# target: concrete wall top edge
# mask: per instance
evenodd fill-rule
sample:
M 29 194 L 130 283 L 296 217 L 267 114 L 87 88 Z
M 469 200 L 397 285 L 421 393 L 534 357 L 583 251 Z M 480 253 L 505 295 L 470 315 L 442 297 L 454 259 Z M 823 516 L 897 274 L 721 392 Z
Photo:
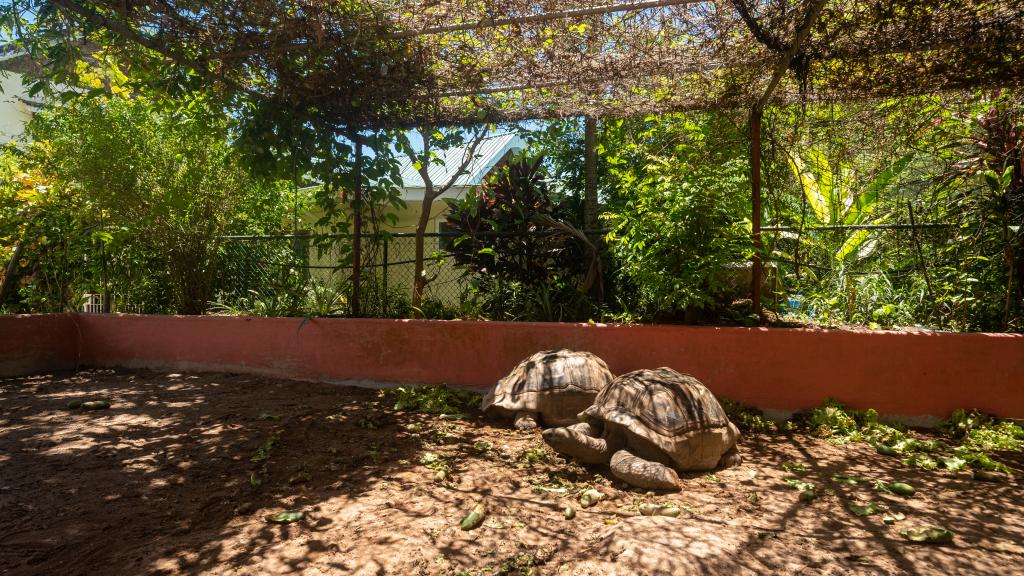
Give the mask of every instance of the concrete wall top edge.
M 915 337 L 937 337 L 946 338 L 968 336 L 1024 340 L 1024 333 L 955 332 L 920 329 L 894 330 L 877 330 L 855 327 L 754 327 L 670 324 L 577 323 L 557 322 L 528 322 L 461 320 L 354 318 L 322 317 L 277 317 L 210 315 L 154 315 L 122 313 L 98 315 L 100 314 L 66 313 L 15 315 L 12 317 L 59 316 L 154 319 L 213 320 L 298 322 L 357 323 L 385 325 L 404 324 L 449 326 L 460 325 L 542 328 L 549 329 L 595 329 L 618 330 L 638 329 L 653 330 L 734 332 L 743 333 L 806 334 L 879 335 Z

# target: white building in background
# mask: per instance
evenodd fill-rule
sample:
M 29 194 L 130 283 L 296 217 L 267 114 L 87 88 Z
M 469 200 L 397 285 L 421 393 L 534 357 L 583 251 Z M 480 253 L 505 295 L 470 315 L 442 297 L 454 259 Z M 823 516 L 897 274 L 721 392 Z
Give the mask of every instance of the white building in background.
M 0 95 L 0 145 L 20 137 L 24 132 L 25 126 L 42 103 L 29 97 L 27 87 L 23 85 L 23 75 L 33 64 L 27 53 L 8 49 L 0 47 L 0 87 L 2 91 Z
M 439 153 L 439 162 L 432 163 L 429 170 L 430 177 L 436 188 L 445 185 L 455 177 L 453 185 L 433 202 L 426 232 L 431 233 L 441 232 L 449 210 L 446 199 L 459 199 L 483 184 L 515 154 L 525 149 L 527 143 L 516 133 L 501 133 L 487 135 L 474 151 L 473 156 L 462 173 L 455 175 L 471 149 L 469 145 L 454 147 Z M 425 190 L 424 182 L 408 156 L 401 158 L 400 173 L 403 182 L 399 193 L 406 206 L 388 210 L 396 215 L 395 224 L 381 223 L 380 230 L 404 235 L 390 239 L 386 270 L 379 265 L 385 260 L 381 251 L 370 257 L 376 264 L 364 271 L 364 278 L 375 276 L 381 281 L 386 273 L 388 286 L 410 296 L 412 290 L 414 274 L 413 254 L 414 240 L 410 235 L 415 232 L 422 209 Z M 439 263 L 432 260 L 428 264 L 428 275 L 436 278 L 427 288 L 427 297 L 451 305 L 457 305 L 464 288 L 462 284 L 462 272 L 456 269 L 450 259 Z M 338 255 L 332 252 L 321 253 L 315 250 L 311 252 L 311 263 L 315 265 L 314 273 L 329 282 L 347 276 L 349 272 L 334 273 L 324 270 L 338 263 Z M 426 243 L 426 256 L 443 248 L 439 238 L 430 237 Z M 319 213 L 312 211 L 303 219 L 309 222 L 315 221 Z
M 464 173 L 457 176 L 453 185 L 432 204 L 427 232 L 441 232 L 439 223 L 443 222 L 448 211 L 448 206 L 444 199 L 458 199 L 464 197 L 467 192 L 479 187 L 493 173 L 508 161 L 510 156 L 525 149 L 525 143 L 516 133 L 487 135 L 477 148 Z M 414 232 L 422 209 L 425 190 L 424 182 L 409 157 L 403 157 L 400 172 L 403 183 L 401 196 L 406 205 L 404 209 L 397 211 L 398 221 L 395 225 L 384 227 L 392 232 Z M 439 154 L 438 163 L 432 163 L 428 172 L 435 187 L 445 185 L 451 180 L 469 152 L 469 144 L 446 150 Z

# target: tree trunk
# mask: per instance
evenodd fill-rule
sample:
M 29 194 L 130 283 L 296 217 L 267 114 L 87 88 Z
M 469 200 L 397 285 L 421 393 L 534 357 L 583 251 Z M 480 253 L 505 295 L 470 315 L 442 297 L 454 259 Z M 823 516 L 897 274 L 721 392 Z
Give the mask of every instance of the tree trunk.
M 423 141 L 423 152 L 418 158 L 410 151 L 410 159 L 420 164 L 418 171 L 424 184 L 424 196 L 415 235 L 414 278 L 412 305 L 416 316 L 422 316 L 420 311 L 427 282 L 424 263 L 425 237 L 434 200 L 452 187 L 474 158 L 477 150 L 487 132 L 486 126 L 481 126 L 467 145 L 466 152 L 460 164 L 447 181 L 435 186 L 429 174 L 431 159 L 431 148 L 430 139 L 433 132 L 433 127 L 422 127 L 418 129 Z
M 424 260 L 425 244 L 425 235 L 435 195 L 431 186 L 427 185 L 425 191 L 422 208 L 416 229 L 415 247 L 414 286 L 412 301 L 412 305 L 418 317 L 422 303 L 426 285 L 426 280 Z
M 421 310 L 426 283 L 424 260 L 424 253 L 425 235 L 435 194 L 433 183 L 429 175 L 430 157 L 430 139 L 432 132 L 431 128 L 425 127 L 419 130 L 423 141 L 423 151 L 420 162 L 421 165 L 419 171 L 424 184 L 424 195 L 419 219 L 417 223 L 415 239 L 414 270 L 414 282 L 412 300 L 411 304 L 416 317 L 422 316 Z
M 24 245 L 24 240 L 21 240 L 16 246 L 6 268 L 0 287 L 0 305 L 4 301 L 10 288 L 15 284 L 18 261 L 20 260 Z

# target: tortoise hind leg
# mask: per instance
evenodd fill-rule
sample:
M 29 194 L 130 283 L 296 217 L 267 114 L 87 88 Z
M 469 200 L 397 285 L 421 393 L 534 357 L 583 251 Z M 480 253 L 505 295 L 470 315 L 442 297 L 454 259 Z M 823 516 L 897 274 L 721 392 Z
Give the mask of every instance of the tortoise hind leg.
M 738 465 L 742 462 L 742 458 L 736 446 L 734 446 L 724 453 L 718 463 L 718 467 L 725 468 Z
M 722 455 L 718 463 L 718 467 L 729 467 L 738 465 L 742 462 L 742 458 L 738 450 L 738 441 L 741 436 L 739 429 L 733 423 L 729 422 L 728 429 L 728 437 L 732 444 L 731 448 Z
M 679 479 L 677 473 L 671 468 L 660 463 L 646 460 L 634 455 L 626 450 L 619 450 L 612 455 L 610 465 L 611 471 L 615 477 L 633 486 L 651 489 L 678 490 Z
M 609 460 L 610 451 L 606 440 L 593 436 L 594 431 L 589 424 L 581 423 L 570 426 L 546 429 L 542 432 L 543 440 L 557 452 L 570 456 L 582 463 L 589 464 L 596 464 L 605 463 Z
M 516 413 L 514 427 L 518 430 L 534 430 L 538 428 L 538 412 L 530 412 L 522 411 Z

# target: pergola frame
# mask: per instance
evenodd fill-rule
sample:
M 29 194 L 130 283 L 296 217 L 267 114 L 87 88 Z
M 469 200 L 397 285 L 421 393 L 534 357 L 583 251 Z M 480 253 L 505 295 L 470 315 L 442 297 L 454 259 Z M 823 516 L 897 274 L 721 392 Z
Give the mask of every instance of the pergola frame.
M 155 66 L 190 66 L 225 91 L 244 94 L 266 105 L 322 119 L 355 135 L 362 129 L 487 123 L 576 116 L 591 119 L 703 109 L 750 110 L 754 261 L 753 308 L 760 314 L 761 114 L 767 106 L 798 101 L 832 101 L 920 94 L 951 90 L 1017 87 L 1024 83 L 1024 2 L 895 0 L 641 0 L 595 5 L 579 0 L 372 0 L 356 5 L 325 0 L 218 0 L 203 2 L 196 0 L 53 0 L 60 16 L 91 35 L 99 34 L 115 44 L 144 47 L 153 53 Z M 592 172 L 593 138 L 587 137 L 587 169 Z

